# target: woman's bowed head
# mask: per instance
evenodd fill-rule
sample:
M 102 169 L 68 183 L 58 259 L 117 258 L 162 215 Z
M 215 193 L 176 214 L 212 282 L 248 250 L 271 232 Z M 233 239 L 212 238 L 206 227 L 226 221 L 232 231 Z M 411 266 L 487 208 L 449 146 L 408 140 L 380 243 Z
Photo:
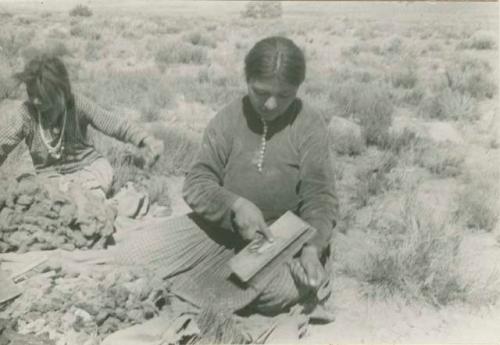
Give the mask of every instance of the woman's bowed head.
M 304 55 L 300 48 L 296 46 L 294 42 L 289 39 L 282 37 L 269 37 L 258 42 L 250 51 L 245 59 L 245 72 L 248 89 L 248 95 L 252 105 L 259 114 L 264 122 L 268 122 L 272 121 L 284 113 L 289 107 L 295 99 L 299 88 L 305 78 L 306 66 Z

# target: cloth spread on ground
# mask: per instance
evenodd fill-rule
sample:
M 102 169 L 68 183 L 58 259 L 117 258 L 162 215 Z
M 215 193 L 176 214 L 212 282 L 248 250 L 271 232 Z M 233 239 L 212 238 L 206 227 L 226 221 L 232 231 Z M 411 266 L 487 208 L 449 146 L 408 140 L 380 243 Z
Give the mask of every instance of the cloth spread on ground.
M 205 131 L 200 153 L 184 184 L 184 198 L 194 211 L 209 221 L 219 223 L 222 231 L 232 229 L 230 207 L 239 195 L 253 202 L 263 213 L 266 222 L 272 223 L 287 211 L 292 211 L 318 230 L 317 235 L 310 241 L 320 249 L 324 249 L 329 245 L 338 209 L 328 135 L 325 123 L 321 117 L 297 99 L 292 104 L 286 112 L 268 125 L 266 152 L 261 173 L 257 167 L 259 158 L 263 125 L 258 114 L 254 111 L 247 97 L 232 102 L 213 118 Z
M 119 140 L 139 145 L 147 136 L 146 132 L 134 125 L 125 118 L 116 116 L 100 107 L 82 95 L 75 95 L 75 115 L 76 121 L 68 121 L 63 139 L 64 151 L 62 157 L 58 160 L 51 158 L 43 142 L 38 129 L 37 117 L 34 110 L 26 103 L 19 102 L 13 107 L 12 111 L 0 114 L 0 164 L 5 160 L 7 155 L 24 139 L 30 152 L 35 167 L 38 173 L 49 173 L 54 172 L 65 174 L 74 172 L 91 163 L 100 157 L 91 144 L 87 131 L 89 125 L 106 134 Z

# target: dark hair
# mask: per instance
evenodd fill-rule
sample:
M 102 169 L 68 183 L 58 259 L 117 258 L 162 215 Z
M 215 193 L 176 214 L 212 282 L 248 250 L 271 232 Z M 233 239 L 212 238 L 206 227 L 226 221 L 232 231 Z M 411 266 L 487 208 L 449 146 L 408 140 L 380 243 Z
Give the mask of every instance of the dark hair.
M 62 60 L 57 57 L 50 56 L 45 54 L 33 58 L 29 61 L 27 63 L 23 71 L 15 75 L 18 80 L 26 85 L 26 90 L 31 103 L 35 97 L 49 95 L 58 90 L 62 91 L 67 102 L 73 102 L 73 97 L 71 87 L 67 70 Z
M 298 86 L 304 81 L 306 69 L 305 58 L 301 49 L 291 40 L 287 38 L 278 36 L 273 36 L 264 39 L 256 43 L 246 56 L 245 61 L 245 73 L 247 82 L 253 79 L 257 79 L 275 77 L 281 78 L 292 85 Z
M 42 54 L 35 57 L 27 62 L 23 71 L 14 76 L 21 83 L 25 84 L 27 93 L 29 99 L 27 103 L 29 110 L 34 111 L 33 101 L 35 97 L 40 97 L 49 96 L 58 91 L 62 91 L 65 99 L 68 124 L 68 131 L 66 131 L 65 136 L 70 136 L 74 135 L 74 131 L 78 130 L 77 125 L 75 109 L 75 102 L 69 79 L 69 75 L 65 65 L 60 58 L 46 54 Z

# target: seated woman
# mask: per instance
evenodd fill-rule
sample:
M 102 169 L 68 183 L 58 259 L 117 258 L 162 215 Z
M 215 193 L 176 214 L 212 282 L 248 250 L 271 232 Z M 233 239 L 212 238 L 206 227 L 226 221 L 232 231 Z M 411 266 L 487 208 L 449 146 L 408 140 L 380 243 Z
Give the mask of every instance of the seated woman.
M 260 234 L 272 241 L 272 237 L 267 226 L 288 211 L 292 211 L 317 230 L 315 237 L 303 247 L 298 258 L 281 269 L 246 309 L 266 314 L 276 314 L 314 294 L 328 279 L 324 266 L 327 260 L 337 211 L 337 201 L 334 188 L 334 178 L 326 124 L 323 119 L 296 95 L 305 77 L 306 65 L 303 53 L 291 40 L 281 37 L 270 37 L 260 41 L 250 51 L 244 60 L 248 94 L 241 99 L 237 99 L 220 111 L 210 122 L 205 131 L 199 156 L 186 178 L 183 191 L 185 200 L 197 215 L 217 228 L 218 235 L 225 238 L 225 243 L 242 241 L 246 244 Z
M 123 118 L 114 115 L 104 110 L 85 97 L 72 92 L 67 70 L 60 58 L 43 55 L 32 59 L 26 65 L 24 71 L 16 75 L 17 80 L 25 84 L 28 98 L 24 103 L 19 103 L 14 112 L 0 114 L 0 166 L 11 152 L 23 139 L 28 146 L 37 174 L 43 177 L 74 182 L 98 195 L 105 198 L 111 187 L 113 172 L 110 163 L 95 150 L 87 135 L 87 130 L 89 125 L 105 134 L 122 141 L 146 148 L 148 164 L 152 164 L 163 151 L 163 143 L 150 136 L 143 130 Z

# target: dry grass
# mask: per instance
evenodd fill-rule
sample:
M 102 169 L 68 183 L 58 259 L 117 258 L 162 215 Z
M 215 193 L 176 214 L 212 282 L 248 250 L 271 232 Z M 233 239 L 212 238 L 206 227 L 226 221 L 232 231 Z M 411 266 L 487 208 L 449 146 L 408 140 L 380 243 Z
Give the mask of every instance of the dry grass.
M 459 92 L 463 94 L 467 94 L 478 99 L 487 98 L 491 98 L 496 92 L 497 87 L 490 76 L 491 72 L 491 67 L 487 62 L 469 57 L 460 60 L 450 66 L 447 67 L 445 74 L 447 85 L 451 90 Z
M 418 106 L 418 110 L 419 115 L 425 118 L 443 120 L 461 120 L 470 121 L 477 120 L 480 115 L 478 112 L 476 99 L 467 93 L 462 93 L 458 91 L 455 91 L 447 87 L 442 89 L 424 97 L 422 101 Z
M 392 116 L 394 108 L 387 87 L 381 83 L 365 83 L 352 80 L 348 80 L 341 84 L 334 85 L 334 89 L 330 94 L 330 98 L 334 105 L 338 114 L 343 117 L 352 118 L 361 125 L 367 144 L 372 145 L 385 146 L 389 138 L 389 134 L 388 130 L 392 122 Z
M 462 238 L 458 232 L 452 231 L 446 220 L 436 219 L 431 211 L 418 202 L 414 192 L 408 192 L 404 198 L 400 212 L 396 214 L 387 214 L 382 211 L 376 212 L 373 216 L 373 221 L 366 237 L 366 241 L 370 243 L 371 250 L 367 253 L 362 263 L 356 267 L 346 267 L 347 272 L 355 276 L 369 284 L 368 291 L 390 296 L 395 293 L 401 294 L 410 299 L 423 300 L 438 306 L 448 304 L 457 300 L 461 301 L 466 300 L 468 291 L 468 283 L 464 282 L 457 269 L 458 251 Z
M 170 80 L 162 76 L 157 71 L 153 70 L 115 71 L 106 71 L 92 77 L 93 83 L 84 84 L 85 88 L 79 89 L 102 106 L 110 110 L 121 110 L 127 108 L 138 111 L 141 115 L 143 121 L 153 121 L 158 119 L 161 112 L 172 106 L 174 101 L 174 93 Z
M 457 149 L 455 145 L 443 143 L 444 144 L 437 144 L 420 140 L 420 143 L 413 146 L 413 150 L 412 154 L 414 159 L 414 163 L 421 167 L 428 169 L 432 173 L 440 177 L 456 177 L 462 173 L 465 156 L 461 151 Z
M 155 55 L 155 62 L 162 72 L 163 71 L 170 66 L 174 64 L 192 64 L 199 65 L 207 62 L 207 53 L 204 47 L 195 46 L 181 42 L 176 42 L 172 43 L 169 43 L 158 49 Z
M 8 61 L 17 58 L 22 49 L 27 47 L 30 43 L 35 35 L 35 31 L 32 29 L 25 29 L 21 28 L 16 30 L 6 30 L 2 29 L 0 32 L 0 56 L 3 56 Z

